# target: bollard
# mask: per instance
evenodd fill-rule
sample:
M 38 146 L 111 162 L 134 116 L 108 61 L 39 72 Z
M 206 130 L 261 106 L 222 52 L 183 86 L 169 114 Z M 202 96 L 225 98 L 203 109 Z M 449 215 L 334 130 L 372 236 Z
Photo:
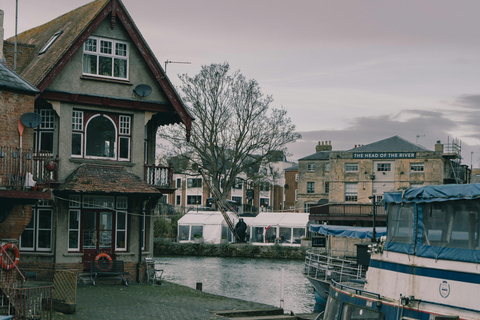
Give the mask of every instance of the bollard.
M 196 285 L 196 290 L 202 291 L 202 283 L 201 282 L 197 282 Z

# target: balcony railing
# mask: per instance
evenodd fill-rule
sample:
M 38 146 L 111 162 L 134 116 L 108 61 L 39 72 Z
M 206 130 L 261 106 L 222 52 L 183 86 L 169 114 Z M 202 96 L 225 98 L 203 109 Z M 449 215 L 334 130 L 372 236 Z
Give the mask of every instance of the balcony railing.
M 350 216 L 365 216 L 372 215 L 372 204 L 328 204 L 324 205 L 317 206 L 309 208 L 312 215 L 337 215 Z M 385 210 L 384 206 L 378 205 L 376 207 L 376 212 L 377 216 L 385 216 Z
M 155 166 L 151 166 L 145 165 L 144 174 L 144 178 L 147 183 L 157 188 L 164 189 L 173 189 L 173 167 Z
M 34 151 L 30 149 L 0 146 L 0 188 L 14 190 L 36 190 L 36 186 L 41 186 L 49 187 L 50 182 L 57 181 L 57 175 L 58 159 L 53 159 L 52 155 L 48 152 L 42 151 Z

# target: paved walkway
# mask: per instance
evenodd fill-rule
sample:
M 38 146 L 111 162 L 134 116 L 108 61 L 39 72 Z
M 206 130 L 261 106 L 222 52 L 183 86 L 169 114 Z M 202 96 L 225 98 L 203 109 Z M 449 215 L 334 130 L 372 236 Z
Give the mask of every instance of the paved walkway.
M 131 284 L 127 286 L 119 285 L 105 285 L 79 284 L 77 288 L 77 305 L 76 312 L 70 315 L 62 314 L 54 311 L 53 320 L 84 320 L 99 319 L 103 320 L 144 319 L 164 319 L 168 320 L 179 319 L 193 320 L 200 319 L 226 319 L 212 314 L 212 311 L 223 310 L 272 308 L 268 305 L 229 298 L 201 292 L 191 288 L 163 281 L 162 285 L 140 284 Z

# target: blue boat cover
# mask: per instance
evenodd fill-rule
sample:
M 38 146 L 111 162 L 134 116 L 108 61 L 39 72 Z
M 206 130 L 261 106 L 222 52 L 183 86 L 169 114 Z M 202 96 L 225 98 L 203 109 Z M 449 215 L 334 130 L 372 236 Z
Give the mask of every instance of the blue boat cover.
M 469 200 L 480 199 L 480 184 L 468 184 L 456 185 L 453 184 L 449 185 L 432 185 L 416 188 L 412 188 L 408 189 L 403 192 L 392 192 L 384 194 L 385 207 L 389 204 L 414 203 L 414 210 L 416 225 L 416 233 L 413 235 L 410 243 L 398 242 L 391 242 L 388 238 L 384 249 L 403 253 L 414 254 L 418 256 L 436 259 L 440 259 L 469 262 L 480 263 L 480 250 L 448 247 L 442 246 L 433 246 L 423 243 L 423 234 L 424 230 L 423 215 L 423 208 L 422 203 L 440 202 L 460 200 Z M 389 223 L 389 218 L 387 213 L 387 227 Z
M 384 193 L 384 203 L 415 203 L 438 202 L 453 200 L 458 200 L 465 199 L 469 200 L 473 199 L 480 198 L 480 183 L 474 184 L 465 184 L 459 185 L 455 184 L 447 185 L 432 185 L 416 188 L 410 188 L 404 191 L 403 194 L 400 192 Z
M 373 237 L 373 227 L 362 227 L 344 226 L 340 226 L 317 224 L 313 224 L 308 227 L 311 232 L 319 233 L 323 235 L 327 235 L 347 237 L 364 239 Z M 386 236 L 387 232 L 385 227 L 376 227 L 376 237 Z

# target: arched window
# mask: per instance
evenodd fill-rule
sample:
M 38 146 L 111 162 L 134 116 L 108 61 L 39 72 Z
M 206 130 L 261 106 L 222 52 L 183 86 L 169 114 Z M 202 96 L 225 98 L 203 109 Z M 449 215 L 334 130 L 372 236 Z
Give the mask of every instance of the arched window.
M 94 117 L 88 122 L 86 130 L 86 156 L 99 157 L 111 158 L 115 158 L 116 129 L 114 124 L 112 120 L 108 117 L 103 115 L 99 115 Z

